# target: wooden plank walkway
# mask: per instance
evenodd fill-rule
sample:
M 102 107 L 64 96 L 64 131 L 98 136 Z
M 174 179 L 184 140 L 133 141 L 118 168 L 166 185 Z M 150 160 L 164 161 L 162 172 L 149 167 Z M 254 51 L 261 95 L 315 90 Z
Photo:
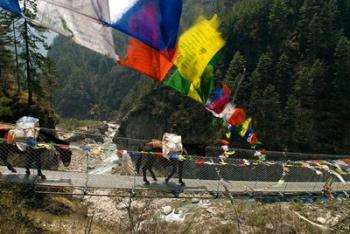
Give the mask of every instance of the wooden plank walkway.
M 294 193 L 309 192 L 320 193 L 324 185 L 324 182 L 286 182 L 279 186 L 276 181 L 265 182 L 263 181 L 227 181 L 219 182 L 215 180 L 184 179 L 186 186 L 182 187 L 174 183 L 178 180 L 174 178 L 172 183 L 166 184 L 164 182 L 164 178 L 158 178 L 158 182 L 147 186 L 144 185 L 142 177 L 138 176 L 104 175 L 97 175 L 78 172 L 55 171 L 45 170 L 43 172 L 47 178 L 46 180 L 42 180 L 36 176 L 25 176 L 24 168 L 16 168 L 19 173 L 11 173 L 6 167 L 0 166 L 0 173 L 1 171 L 0 181 L 8 183 L 30 183 L 46 187 L 67 187 L 97 189 L 97 188 L 104 189 L 147 189 L 171 192 L 169 191 L 181 190 L 181 192 L 213 192 L 218 191 L 222 192 L 226 189 L 233 193 L 255 192 L 268 193 L 276 193 L 280 192 L 287 193 Z M 344 184 L 338 182 L 334 182 L 332 187 L 333 191 L 350 191 L 350 183 Z

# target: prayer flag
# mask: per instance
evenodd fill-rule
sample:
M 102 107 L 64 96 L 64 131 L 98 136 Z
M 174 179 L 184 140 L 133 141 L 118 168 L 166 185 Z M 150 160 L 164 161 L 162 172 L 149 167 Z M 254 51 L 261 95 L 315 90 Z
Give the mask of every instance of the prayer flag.
M 249 136 L 253 133 L 253 131 L 251 127 L 249 127 L 244 135 L 243 134 L 243 138 L 246 142 L 247 141 Z
M 207 66 L 201 78 L 201 82 L 199 86 L 195 87 L 191 82 L 187 80 L 182 77 L 178 70 L 167 80 L 166 84 L 179 92 L 184 95 L 186 95 L 192 98 L 198 102 L 203 104 L 204 103 L 205 103 L 212 92 L 214 85 L 214 81 L 213 77 L 216 63 L 217 63 L 216 57 L 214 57 Z
M 78 1 L 70 0 L 36 0 L 36 16 L 32 22 L 38 25 L 47 28 L 53 31 L 70 38 L 78 44 L 99 53 L 116 60 L 118 59 L 114 49 L 114 45 L 111 28 L 106 27 L 98 20 L 101 16 L 100 12 L 104 12 L 105 16 L 109 18 L 108 4 L 100 5 L 100 9 L 98 12 L 90 0 L 82 0 Z
M 0 0 L 0 7 L 4 8 L 4 9 L 13 13 L 17 15 L 18 16 L 22 14 L 19 4 L 18 0 Z
M 182 0 L 104 0 L 93 0 L 98 11 L 103 12 L 98 7 L 108 4 L 109 6 L 109 13 L 110 17 L 106 18 L 106 14 L 102 12 L 101 17 L 104 22 L 110 26 L 133 37 L 154 48 L 160 51 L 166 51 L 170 49 L 175 49 L 177 41 L 179 25 L 182 9 Z M 171 53 L 168 58 L 172 57 Z
M 240 127 L 240 128 L 238 132 L 238 134 L 242 137 L 244 137 L 248 130 L 251 124 L 251 118 L 246 119 L 239 127 Z
M 215 88 L 211 96 L 207 101 L 206 104 L 206 108 L 211 111 L 215 112 L 216 114 L 220 114 L 224 109 L 229 102 L 230 100 L 231 92 L 230 88 L 223 83 L 222 82 L 221 87 L 219 87 Z
M 200 78 L 209 62 L 214 56 L 224 45 L 224 41 L 219 32 L 217 31 L 219 27 L 220 22 L 218 17 L 214 15 L 211 20 L 207 20 L 202 17 L 198 19 L 197 23 L 188 30 L 180 37 L 178 45 L 179 49 L 179 55 L 175 63 L 182 77 L 190 81 L 197 87 L 200 85 Z
M 169 61 L 167 57 L 168 53 L 167 51 L 163 52 L 160 52 L 153 48 L 133 38 L 129 38 L 130 41 L 128 46 L 126 58 L 117 62 L 124 66 L 129 67 L 138 71 L 156 80 L 162 81 L 172 66 L 173 65 L 172 61 Z
M 183 79 L 178 71 L 177 69 L 165 83 L 168 86 L 174 89 L 184 95 L 187 95 L 190 89 L 191 84 L 189 80 Z
M 212 113 L 215 117 L 225 119 L 223 120 L 228 120 L 232 115 L 235 109 L 235 104 L 234 104 L 231 102 L 227 103 L 227 104 L 222 112 L 218 114 L 215 112 L 207 108 L 206 109 Z
M 232 115 L 228 120 L 229 124 L 233 126 L 236 126 L 240 124 L 244 121 L 246 117 L 246 113 L 245 113 L 244 109 L 240 108 L 236 108 Z

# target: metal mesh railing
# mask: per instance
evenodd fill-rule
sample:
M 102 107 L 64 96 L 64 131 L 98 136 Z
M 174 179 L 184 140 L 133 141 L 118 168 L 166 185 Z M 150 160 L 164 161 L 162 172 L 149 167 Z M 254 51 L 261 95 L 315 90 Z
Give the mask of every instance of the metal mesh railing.
M 84 134 L 79 138 L 88 143 L 71 143 L 67 145 L 57 144 L 53 142 L 41 142 L 33 144 L 26 142 L 16 142 L 21 144 L 9 144 L 1 139 L 0 146 L 0 163 L 5 166 L 11 165 L 16 169 L 16 173 L 11 172 L 5 167 L 1 167 L 2 175 L 0 179 L 4 181 L 24 182 L 25 167 L 31 167 L 31 176 L 26 177 L 27 181 L 47 186 L 66 186 L 77 187 L 86 189 L 93 188 L 128 189 L 135 191 L 139 189 L 152 189 L 166 192 L 175 191 L 189 192 L 234 193 L 285 193 L 333 191 L 350 191 L 348 169 L 345 162 L 341 167 L 334 160 L 333 165 L 328 161 L 311 163 L 307 161 L 285 161 L 286 157 L 276 160 L 261 160 L 253 158 L 255 151 L 235 149 L 236 153 L 228 157 L 220 158 L 219 156 L 222 152 L 219 147 L 207 147 L 205 155 L 198 156 L 191 154 L 168 160 L 154 153 L 140 151 L 138 147 L 147 141 L 124 138 L 117 138 L 117 144 L 111 143 L 98 143 L 92 139 L 85 141 L 89 134 Z M 38 167 L 40 166 L 47 180 L 41 180 L 36 177 Z M 152 169 L 157 179 L 155 183 L 148 168 Z M 146 177 L 150 184 L 146 186 L 142 171 L 146 172 Z M 166 179 L 176 168 L 176 172 L 166 184 Z M 177 185 L 181 176 L 186 186 Z M 139 161 L 140 171 L 135 171 Z M 273 157 L 277 158 L 276 153 L 272 153 Z M 98 139 L 103 139 L 103 135 Z M 252 158 L 248 160 L 243 158 Z

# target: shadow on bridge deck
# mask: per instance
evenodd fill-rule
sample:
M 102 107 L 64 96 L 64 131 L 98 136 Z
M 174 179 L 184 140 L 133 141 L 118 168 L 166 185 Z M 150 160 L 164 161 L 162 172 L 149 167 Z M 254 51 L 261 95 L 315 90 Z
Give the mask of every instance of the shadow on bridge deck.
M 234 181 L 191 179 L 185 179 L 186 186 L 181 186 L 172 182 L 165 184 L 163 178 L 158 178 L 158 182 L 153 183 L 147 186 L 143 184 L 142 177 L 138 176 L 107 175 L 100 175 L 88 174 L 80 172 L 55 171 L 47 170 L 42 171 L 48 179 L 42 181 L 37 175 L 26 176 L 24 168 L 17 168 L 18 173 L 16 174 L 9 172 L 6 167 L 0 166 L 0 181 L 7 183 L 21 183 L 34 184 L 43 187 L 68 187 L 75 188 L 98 189 L 132 189 L 137 190 L 146 189 L 165 192 L 171 192 L 176 191 L 180 193 L 183 192 L 193 193 L 200 192 L 219 192 L 242 193 L 256 192 L 261 193 L 299 193 L 304 192 L 317 193 L 321 193 L 325 182 L 290 182 L 278 183 L 278 181 Z M 332 186 L 332 191 L 350 191 L 350 183 L 344 184 L 336 181 Z

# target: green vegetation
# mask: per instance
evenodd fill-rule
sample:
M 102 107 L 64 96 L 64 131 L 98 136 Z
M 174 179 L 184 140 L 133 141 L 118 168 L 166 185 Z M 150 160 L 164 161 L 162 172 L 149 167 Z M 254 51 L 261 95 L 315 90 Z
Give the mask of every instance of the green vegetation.
M 53 96 L 53 102 L 55 109 L 62 117 L 69 118 L 92 119 L 108 119 L 117 116 L 122 98 L 127 95 L 128 92 L 133 89 L 134 84 L 140 79 L 140 75 L 135 71 L 128 70 L 118 65 L 110 59 L 78 46 L 68 39 L 61 37 L 57 37 L 54 41 L 52 48 L 47 55 L 56 63 L 56 72 L 58 76 L 57 83 Z
M 52 62 L 45 57 L 39 47 L 46 47 L 44 40 L 43 30 L 22 19 L 15 18 L 10 13 L 0 10 L 0 68 L 0 121 L 9 122 L 14 122 L 20 117 L 26 115 L 34 116 L 40 119 L 40 125 L 48 127 L 54 127 L 57 121 L 57 117 L 48 101 L 51 95 L 51 91 L 48 87 L 52 87 L 55 79 L 52 68 Z M 28 17 L 32 17 L 33 12 L 27 11 Z M 33 1 L 27 1 L 27 4 L 33 4 Z
M 253 118 L 253 124 L 260 138 L 265 143 L 265 147 L 270 149 L 309 152 L 345 153 L 350 152 L 349 136 L 349 123 L 346 119 L 349 112 L 349 61 L 349 45 L 350 31 L 349 20 L 345 18 L 350 14 L 350 1 L 338 1 L 328 0 L 316 1 L 312 0 L 296 1 L 270 0 L 249 0 L 241 1 L 234 5 L 231 12 L 225 15 L 223 29 L 227 42 L 223 52 L 228 69 L 225 79 L 229 84 L 237 78 L 237 72 L 244 62 L 247 69 L 247 76 L 236 100 L 238 104 L 247 108 L 249 113 Z

